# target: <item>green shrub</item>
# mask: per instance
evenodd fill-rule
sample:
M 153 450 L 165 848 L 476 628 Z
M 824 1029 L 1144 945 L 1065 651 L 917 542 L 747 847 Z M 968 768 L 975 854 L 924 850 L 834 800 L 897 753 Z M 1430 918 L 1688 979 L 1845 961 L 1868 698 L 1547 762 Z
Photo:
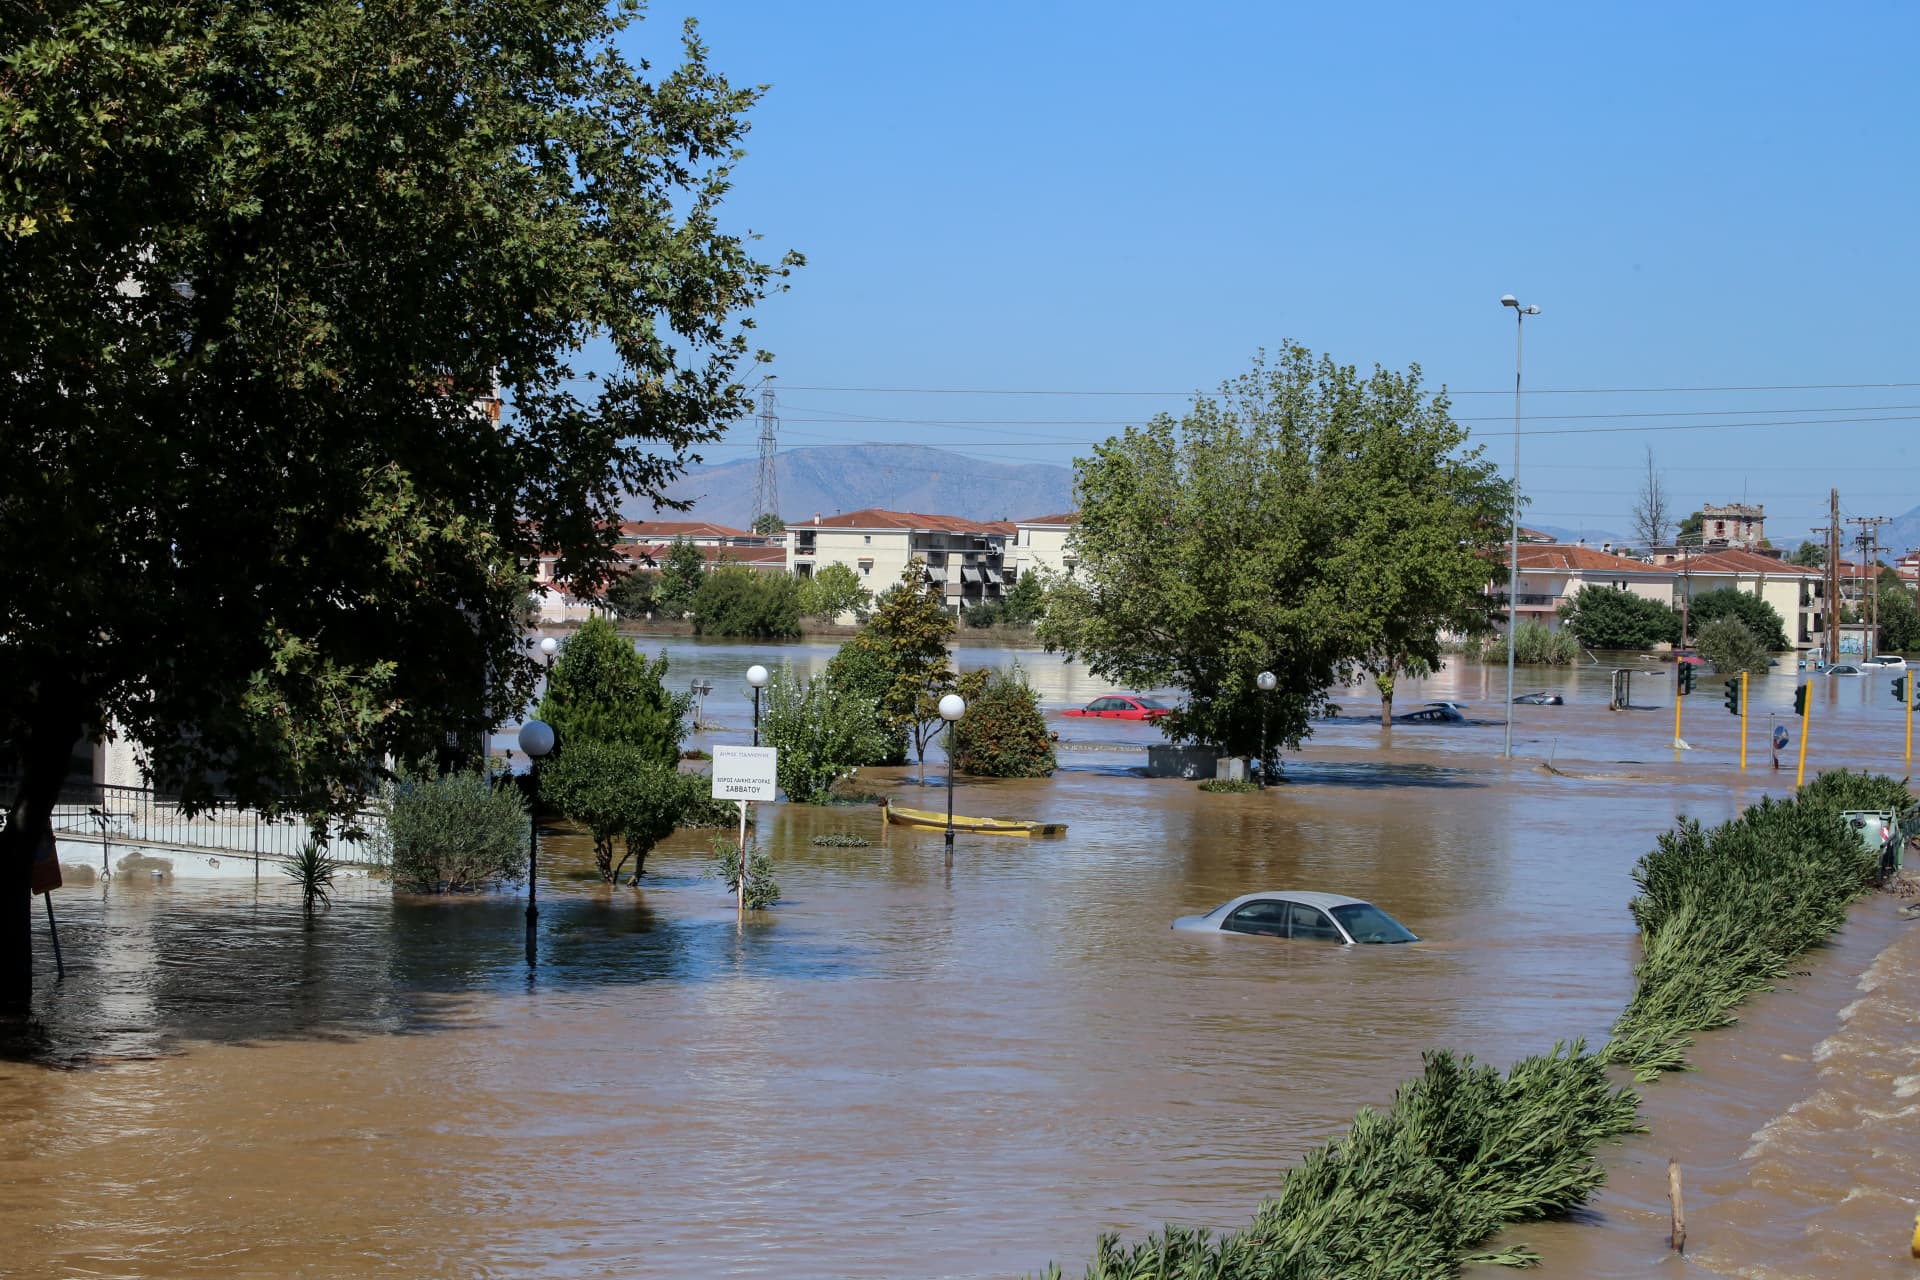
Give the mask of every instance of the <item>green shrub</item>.
M 438 776 L 416 776 L 404 773 L 386 788 L 381 803 L 386 829 L 384 843 L 395 886 L 415 893 L 472 892 L 501 882 L 514 883 L 524 879 L 529 841 L 529 815 L 525 800 L 516 786 L 498 785 L 479 773 L 450 773 Z
M 1567 629 L 1582 644 L 1590 648 L 1613 650 L 1643 650 L 1680 641 L 1681 617 L 1669 604 L 1640 597 L 1632 592 L 1588 584 L 1559 608 Z
M 778 749 L 778 782 L 791 802 L 827 803 L 831 786 L 868 761 L 887 755 L 894 741 L 875 702 L 862 693 L 842 688 L 829 670 L 807 683 L 797 679 L 790 664 L 783 663 L 770 680 L 766 710 L 761 723 L 761 741 Z
M 697 635 L 715 637 L 787 638 L 799 635 L 800 585 L 785 573 L 765 573 L 745 568 L 724 566 L 707 573 L 692 600 L 692 611 Z
M 974 670 L 961 676 L 957 690 L 967 701 L 966 714 L 953 726 L 954 763 L 961 771 L 980 776 L 1005 777 L 1050 777 L 1056 766 L 1055 752 L 1035 694 L 1017 664 L 1003 670 Z
M 1788 973 L 1797 956 L 1825 940 L 1844 923 L 1849 905 L 1869 888 L 1878 860 L 1839 817 L 1848 808 L 1904 809 L 1913 802 L 1903 783 L 1882 777 L 1837 771 L 1822 775 L 1790 801 L 1766 800 L 1710 831 L 1686 819 L 1637 864 L 1633 877 L 1639 892 L 1629 907 L 1642 935 L 1642 958 L 1635 971 L 1636 991 L 1603 1053 L 1607 1061 L 1631 1067 L 1642 1080 L 1682 1067 L 1694 1033 L 1729 1025 L 1738 1006 Z
M 1730 587 L 1724 587 L 1692 596 L 1690 602 L 1690 621 L 1696 635 L 1700 634 L 1705 624 L 1719 619 L 1732 618 L 1744 624 L 1768 651 L 1781 651 L 1790 647 L 1781 617 L 1772 606 L 1758 595 Z
M 1769 657 L 1766 648 L 1745 624 L 1733 617 L 1723 617 L 1710 622 L 1699 629 L 1695 637 L 1695 650 L 1710 662 L 1716 672 L 1726 674 L 1744 671 L 1763 674 L 1768 670 Z
M 744 901 L 745 908 L 756 910 L 769 908 L 779 900 L 780 888 L 775 878 L 770 857 L 756 842 L 749 844 L 747 854 L 747 879 Z M 723 881 L 730 895 L 739 893 L 740 850 L 737 841 L 716 837 L 711 845 L 713 854 L 712 874 Z
M 1001 624 L 1005 619 L 1003 606 L 996 602 L 986 601 L 966 609 L 962 616 L 967 626 L 974 628 L 984 628 Z
M 625 744 L 593 741 L 577 744 L 543 765 L 542 794 L 564 817 L 588 827 L 593 839 L 596 866 L 604 882 L 614 883 L 628 860 L 632 859 L 634 882 L 644 873 L 645 858 L 658 841 L 673 831 L 693 798 L 689 784 L 673 767 L 663 766 L 642 748 Z M 625 850 L 617 864 L 613 859 L 614 840 L 623 840 Z
M 813 837 L 810 842 L 813 846 L 843 848 L 869 848 L 870 842 L 865 838 L 855 834 L 841 834 L 828 834 Z
M 1219 794 L 1246 794 L 1262 790 L 1258 782 L 1242 779 L 1215 779 L 1204 780 L 1198 784 L 1198 789 L 1204 792 Z
M 1541 623 L 1529 621 L 1519 624 L 1514 633 L 1514 662 L 1523 665 L 1569 665 L 1579 657 L 1580 644 L 1570 631 L 1551 631 Z M 1507 660 L 1507 643 L 1505 635 L 1496 634 L 1485 639 L 1480 654 L 1481 661 L 1493 664 L 1504 664 Z
M 710 775 L 692 774 L 678 775 L 685 790 L 684 802 L 677 826 L 684 829 L 737 828 L 740 817 L 736 802 L 712 797 Z M 755 826 L 755 807 L 750 805 L 748 809 L 748 826 Z
M 880 706 L 892 686 L 895 673 L 875 645 L 851 641 L 841 647 L 827 665 L 825 673 L 843 694 Z M 872 759 L 859 761 L 858 765 L 902 765 L 907 761 L 908 741 L 904 729 L 886 724 L 884 738 Z
M 692 695 L 671 696 L 664 685 L 669 663 L 664 652 L 653 662 L 644 657 L 603 618 L 594 617 L 563 643 L 538 715 L 554 728 L 556 740 L 553 759 L 559 759 L 575 744 L 589 741 L 619 743 L 639 748 L 649 760 L 669 768 L 678 758 Z
M 1429 1051 L 1420 1076 L 1402 1085 L 1386 1111 L 1360 1110 L 1347 1134 L 1309 1152 L 1301 1164 L 1283 1174 L 1278 1192 L 1262 1204 L 1247 1229 L 1228 1236 L 1172 1225 L 1129 1248 L 1112 1235 L 1101 1237 L 1086 1280 L 1328 1280 L 1329 1276 L 1421 1279 L 1455 1276 L 1464 1260 L 1489 1236 L 1511 1225 L 1569 1212 L 1605 1180 L 1595 1149 L 1636 1129 L 1637 1097 L 1612 1086 L 1600 1060 L 1577 1044 L 1516 1063 L 1505 1076 L 1464 1056 Z M 1533 1255 L 1515 1246 L 1483 1260 L 1525 1266 Z M 1057 1280 L 1061 1270 L 1053 1265 L 1044 1274 Z

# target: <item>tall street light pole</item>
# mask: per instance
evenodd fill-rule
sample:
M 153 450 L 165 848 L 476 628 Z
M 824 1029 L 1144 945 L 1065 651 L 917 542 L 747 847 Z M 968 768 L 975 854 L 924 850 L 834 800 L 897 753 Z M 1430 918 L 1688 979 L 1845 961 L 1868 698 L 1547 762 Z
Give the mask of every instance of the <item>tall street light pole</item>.
M 537 898 L 537 814 L 534 801 L 529 802 L 530 839 L 529 848 L 528 900 L 526 911 L 526 957 L 530 968 L 537 964 L 536 935 L 538 913 Z M 518 744 L 533 765 L 550 752 L 556 736 L 550 725 L 538 719 L 528 719 L 518 732 Z
M 1512 758 L 1513 717 L 1518 596 L 1519 496 L 1519 472 L 1521 417 L 1521 381 L 1524 321 L 1525 316 L 1541 314 L 1537 306 L 1522 306 L 1513 294 L 1502 295 L 1501 304 L 1514 309 L 1516 314 L 1516 365 L 1514 423 L 1514 456 L 1511 501 L 1510 562 L 1507 636 L 1508 642 L 1504 758 Z
M 759 747 L 759 731 L 761 711 L 761 691 L 769 682 L 769 673 L 766 667 L 756 664 L 749 667 L 746 673 L 746 681 L 753 691 L 754 706 L 753 719 L 753 746 Z
M 1277 686 L 1277 678 L 1269 671 L 1261 671 L 1256 678 L 1256 685 L 1261 695 L 1262 723 L 1260 771 L 1259 783 L 1263 788 L 1267 782 L 1267 764 L 1270 752 L 1268 731 L 1270 695 Z
M 938 712 L 947 723 L 946 745 L 947 763 L 947 824 L 945 834 L 946 862 L 950 867 L 954 840 L 953 813 L 953 785 L 955 769 L 954 730 L 956 723 L 965 713 L 966 703 L 964 698 L 954 693 L 943 695 L 938 704 Z

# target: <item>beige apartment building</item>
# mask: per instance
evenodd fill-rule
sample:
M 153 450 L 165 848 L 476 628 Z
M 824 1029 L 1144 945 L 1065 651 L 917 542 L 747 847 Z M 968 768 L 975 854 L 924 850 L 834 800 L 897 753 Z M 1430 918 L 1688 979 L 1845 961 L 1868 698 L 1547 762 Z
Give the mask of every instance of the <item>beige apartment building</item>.
M 1823 645 L 1827 626 L 1823 571 L 1744 549 L 1731 548 L 1684 556 L 1664 567 L 1676 575 L 1673 602 L 1676 608 L 1691 597 L 1712 590 L 1730 587 L 1759 596 L 1772 606 L 1782 620 L 1790 642 L 1799 650 Z
M 872 508 L 831 516 L 815 515 L 811 521 L 787 526 L 786 565 L 799 579 L 812 577 L 828 564 L 841 563 L 853 569 L 864 587 L 877 595 L 898 582 L 913 559 L 922 560 L 925 579 L 939 585 L 946 605 L 957 613 L 977 605 L 1001 599 L 1009 582 L 1008 546 L 1015 539 L 1016 527 L 1010 522 L 977 522 L 949 516 Z
M 1586 586 L 1600 586 L 1624 591 L 1666 605 L 1674 602 L 1674 573 L 1667 569 L 1585 546 L 1523 543 L 1519 547 L 1517 593 L 1512 612 L 1520 623 L 1534 622 L 1556 632 L 1561 625 L 1558 609 Z M 1504 604 L 1508 597 L 1506 577 L 1490 589 L 1496 600 Z
M 1054 578 L 1072 577 L 1078 564 L 1071 542 L 1071 535 L 1081 519 L 1078 511 L 1040 516 L 1016 522 L 1009 584 L 1037 569 Z

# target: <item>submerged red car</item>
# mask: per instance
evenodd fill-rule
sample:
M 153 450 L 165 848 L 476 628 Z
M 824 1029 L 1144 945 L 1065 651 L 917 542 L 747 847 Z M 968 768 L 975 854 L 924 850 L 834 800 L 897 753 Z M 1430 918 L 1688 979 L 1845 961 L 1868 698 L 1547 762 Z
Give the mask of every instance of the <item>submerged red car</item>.
M 1170 714 L 1172 708 L 1154 698 L 1134 695 L 1111 695 L 1095 699 L 1084 707 L 1066 710 L 1063 715 L 1073 717 L 1108 718 L 1141 721 L 1151 721 Z

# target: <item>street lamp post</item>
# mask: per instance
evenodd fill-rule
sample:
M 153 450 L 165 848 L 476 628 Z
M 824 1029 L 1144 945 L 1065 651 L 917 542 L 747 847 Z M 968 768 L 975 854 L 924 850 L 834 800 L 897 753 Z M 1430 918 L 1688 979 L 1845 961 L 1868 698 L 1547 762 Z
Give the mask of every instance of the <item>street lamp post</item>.
M 947 757 L 947 824 L 945 834 L 946 861 L 950 866 L 954 839 L 953 814 L 953 785 L 955 769 L 954 730 L 957 721 L 965 714 L 966 700 L 954 692 L 943 696 L 938 703 L 938 713 L 947 723 L 946 753 Z
M 756 664 L 749 667 L 746 673 L 746 679 L 753 692 L 754 705 L 753 726 L 753 746 L 759 747 L 759 729 L 761 710 L 761 691 L 769 682 L 769 672 L 764 666 Z
M 1522 306 L 1513 294 L 1502 295 L 1501 304 L 1514 309 L 1516 314 L 1516 367 L 1514 421 L 1514 456 L 1511 501 L 1511 524 L 1507 638 L 1508 644 L 1504 758 L 1512 758 L 1512 746 L 1518 587 L 1519 475 L 1521 418 L 1521 381 L 1524 321 L 1525 316 L 1541 314 L 1538 306 Z
M 529 850 L 528 899 L 526 912 L 527 958 L 530 967 L 536 964 L 535 940 L 538 914 L 537 897 L 537 814 L 530 799 L 529 808 L 530 829 Z M 523 724 L 518 734 L 518 745 L 534 765 L 549 753 L 554 745 L 555 735 L 551 725 L 538 719 L 530 719 Z
M 1261 671 L 1256 678 L 1256 684 L 1262 695 L 1261 699 L 1262 719 L 1260 770 L 1259 784 L 1264 787 L 1267 781 L 1267 763 L 1269 756 L 1269 741 L 1268 732 L 1270 701 L 1269 696 L 1277 686 L 1277 679 L 1271 671 Z

